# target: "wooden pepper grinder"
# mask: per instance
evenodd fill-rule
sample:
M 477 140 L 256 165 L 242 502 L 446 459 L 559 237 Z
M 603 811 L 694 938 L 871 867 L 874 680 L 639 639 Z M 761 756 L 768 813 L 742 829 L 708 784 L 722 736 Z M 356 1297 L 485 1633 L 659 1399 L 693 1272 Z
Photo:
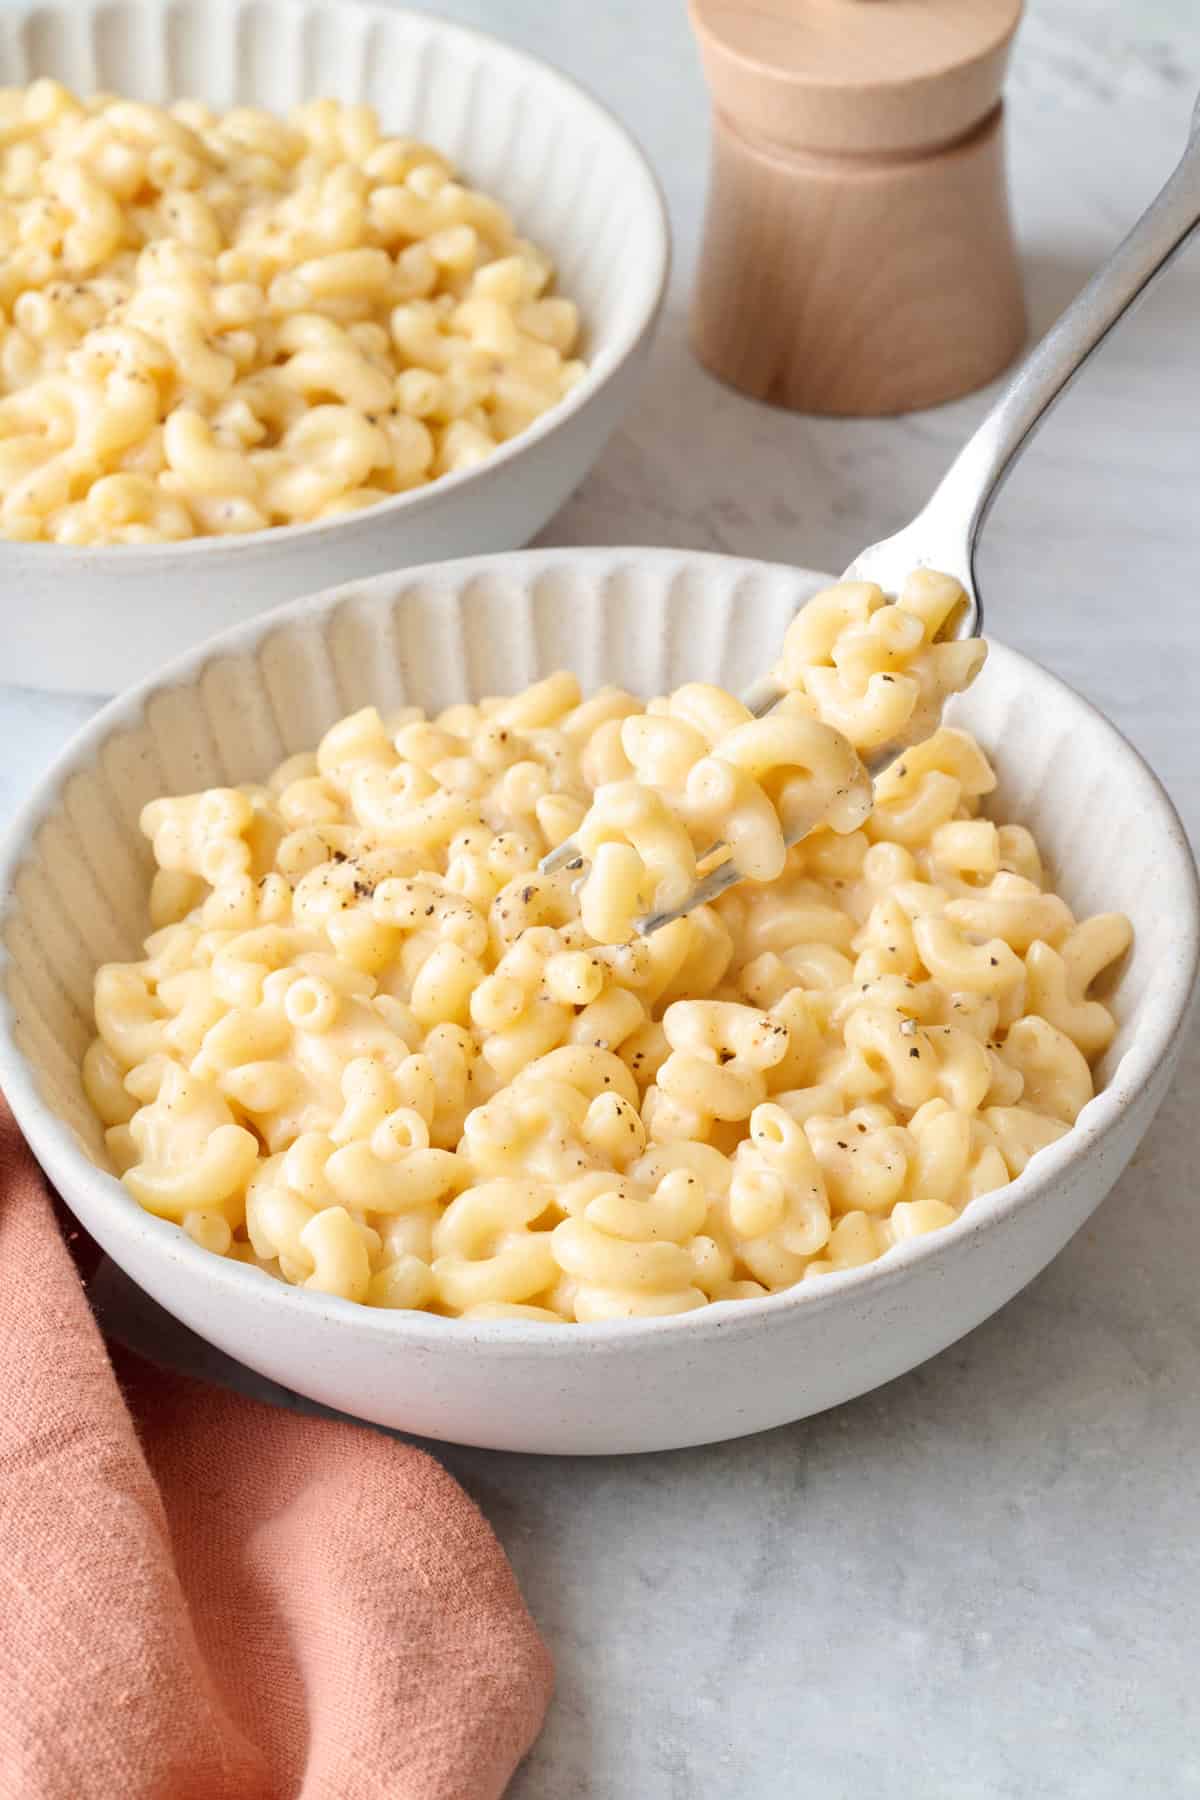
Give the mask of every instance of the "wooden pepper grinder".
M 985 384 L 1013 360 L 1025 337 L 1025 310 L 1008 209 L 1004 163 L 1002 83 L 1023 0 L 690 0 L 690 12 L 714 102 L 713 153 L 708 215 L 692 311 L 692 343 L 701 362 L 722 379 L 757 398 L 805 412 L 850 415 L 896 414 L 944 402 Z

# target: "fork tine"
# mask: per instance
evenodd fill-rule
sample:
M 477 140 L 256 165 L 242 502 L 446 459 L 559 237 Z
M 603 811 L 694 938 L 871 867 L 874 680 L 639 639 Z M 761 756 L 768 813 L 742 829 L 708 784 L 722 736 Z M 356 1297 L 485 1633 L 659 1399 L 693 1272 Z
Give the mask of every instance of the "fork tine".
M 662 927 L 686 915 L 696 908 L 714 899 L 729 888 L 745 879 L 730 859 L 723 863 L 715 870 L 696 884 L 681 907 L 640 918 L 635 921 L 635 928 L 640 936 L 648 936 Z
M 779 703 L 784 696 L 783 690 L 773 678 L 768 676 L 761 679 L 742 696 L 743 702 L 754 717 L 761 717 Z M 585 859 L 572 837 L 544 856 L 538 865 L 540 874 L 551 875 L 564 868 L 579 868 Z M 663 914 L 661 918 L 680 916 Z M 694 900 L 689 904 L 700 904 Z
M 573 839 L 569 839 L 542 858 L 539 866 L 539 872 L 544 875 L 552 875 L 565 868 L 576 868 L 582 866 L 584 857 Z
M 697 883 L 679 908 L 650 915 L 634 921 L 640 936 L 646 936 L 715 898 L 745 878 L 740 874 L 732 860 L 727 860 Z M 891 743 L 863 757 L 864 765 L 873 781 L 905 753 L 906 745 Z M 812 833 L 804 833 L 802 837 L 788 840 L 789 848 Z
M 879 566 L 901 556 L 908 571 L 919 565 L 907 540 L 923 521 L 919 520 L 905 531 L 860 553 L 842 579 L 870 579 L 899 589 L 890 569 Z M 697 882 L 682 906 L 639 918 L 635 923 L 636 930 L 643 938 L 711 900 L 742 879 L 730 860 Z M 939 634 L 948 639 L 976 636 L 983 612 L 968 560 L 965 575 L 958 576 L 964 590 L 963 602 Z M 784 698 L 784 691 L 772 676 L 765 676 L 742 695 L 743 703 L 755 717 L 762 717 Z M 586 860 L 574 839 L 569 839 L 543 858 L 538 869 L 547 876 L 564 869 L 582 869 Z M 893 742 L 861 757 L 873 781 L 911 745 L 905 742 Z M 706 857 L 723 847 L 712 845 Z M 789 839 L 789 847 L 801 839 Z

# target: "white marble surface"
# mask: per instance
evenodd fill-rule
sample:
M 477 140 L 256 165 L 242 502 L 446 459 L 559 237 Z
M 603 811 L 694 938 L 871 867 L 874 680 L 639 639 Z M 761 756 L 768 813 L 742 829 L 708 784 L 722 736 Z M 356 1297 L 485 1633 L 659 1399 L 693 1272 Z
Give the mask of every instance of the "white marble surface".
M 1200 1045 L 1195 1043 L 1151 1139 L 1102 1211 L 1037 1284 L 975 1334 L 906 1379 L 825 1417 L 732 1445 L 635 1460 L 546 1461 L 459 1449 L 437 1451 L 493 1519 L 559 1662 L 559 1692 L 544 1735 L 511 1791 L 521 1800 L 792 1800 L 1018 1800 L 1200 1795 L 1195 1679 L 1200 1588 L 1194 1471 L 1200 1416 L 1200 1207 L 1193 1142 Z M 723 391 L 689 361 L 681 321 L 703 199 L 706 126 L 702 91 L 679 0 L 443 0 L 442 10 L 538 48 L 602 95 L 642 137 L 665 180 L 677 237 L 676 286 L 641 403 L 593 475 L 545 534 L 547 542 L 674 542 L 832 567 L 910 514 L 982 407 L 979 399 L 903 422 L 845 424 L 781 416 Z M 991 628 L 1097 699 L 1159 769 L 1194 836 L 1200 833 L 1199 560 L 1200 262 L 1192 256 L 1111 346 L 1029 455 L 990 524 L 983 564 Z M 1172 162 L 1200 76 L 1200 16 L 1190 0 L 1033 0 L 1012 80 L 1013 178 L 1035 324 L 1045 326 L 1138 210 Z M 0 822 L 90 704 L 0 689 Z

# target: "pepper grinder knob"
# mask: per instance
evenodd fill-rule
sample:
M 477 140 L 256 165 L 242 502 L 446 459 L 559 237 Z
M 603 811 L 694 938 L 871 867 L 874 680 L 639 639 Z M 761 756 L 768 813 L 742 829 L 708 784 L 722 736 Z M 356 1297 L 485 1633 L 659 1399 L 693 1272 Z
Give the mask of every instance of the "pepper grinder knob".
M 1012 362 L 1026 335 L 1026 315 L 1006 193 L 1002 85 L 1023 0 L 690 0 L 690 12 L 713 102 L 712 166 L 706 227 L 692 306 L 691 333 L 696 356 L 718 377 L 757 398 L 804 412 L 850 415 L 898 414 L 947 401 L 985 384 Z

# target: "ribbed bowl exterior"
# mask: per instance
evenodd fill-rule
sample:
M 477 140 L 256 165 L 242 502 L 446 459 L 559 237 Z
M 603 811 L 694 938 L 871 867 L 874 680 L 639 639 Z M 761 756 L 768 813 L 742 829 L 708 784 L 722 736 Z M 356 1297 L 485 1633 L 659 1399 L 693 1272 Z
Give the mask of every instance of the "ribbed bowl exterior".
M 174 1228 L 143 1213 L 106 1169 L 102 1137 L 82 1094 L 77 1064 L 91 1033 L 91 981 L 98 963 L 139 954 L 150 860 L 136 821 L 150 797 L 263 776 L 286 755 L 311 745 L 336 718 L 362 705 L 440 707 L 456 699 L 512 690 L 566 665 L 589 687 L 610 680 L 649 694 L 697 677 L 740 688 L 769 665 L 791 613 L 825 579 L 811 573 L 679 551 L 559 551 L 484 558 L 387 576 L 304 601 L 215 643 L 99 715 L 52 770 L 18 828 L 0 875 L 0 1080 L 42 1162 L 80 1218 L 133 1279 L 194 1330 L 273 1379 L 348 1412 L 436 1437 L 529 1450 L 596 1451 L 661 1448 L 749 1431 L 818 1410 L 895 1376 L 971 1328 L 1036 1274 L 1108 1191 L 1148 1124 L 1169 1080 L 1196 976 L 1198 913 L 1194 861 L 1168 798 L 1138 756 L 1099 714 L 1048 673 L 1000 646 L 954 713 L 992 752 L 1001 778 L 993 809 L 1032 828 L 1075 911 L 1126 910 L 1138 936 L 1113 1000 L 1120 1030 L 1101 1070 L 1106 1085 L 1068 1138 L 1045 1152 L 1016 1184 L 975 1203 L 951 1229 L 892 1252 L 878 1264 L 760 1302 L 728 1304 L 649 1324 L 556 1328 L 488 1325 L 371 1311 L 291 1289 L 197 1249 Z
M 552 253 L 560 290 L 580 305 L 588 374 L 566 400 L 482 465 L 338 522 L 265 532 L 244 540 L 209 538 L 163 547 L 74 548 L 0 540 L 0 581 L 19 616 L 4 631 L 4 679 L 32 686 L 101 693 L 122 689 L 197 642 L 258 612 L 326 584 L 440 558 L 517 547 L 538 531 L 590 468 L 630 400 L 665 286 L 670 249 L 665 214 L 653 175 L 635 143 L 605 110 L 555 70 L 496 40 L 421 13 L 334 0 L 19 0 L 0 9 L 0 83 L 14 86 L 48 74 L 85 93 L 108 90 L 151 102 L 197 96 L 214 106 L 259 105 L 278 112 L 322 95 L 376 106 L 385 130 L 424 138 L 447 154 L 467 179 L 507 205 L 520 231 Z

